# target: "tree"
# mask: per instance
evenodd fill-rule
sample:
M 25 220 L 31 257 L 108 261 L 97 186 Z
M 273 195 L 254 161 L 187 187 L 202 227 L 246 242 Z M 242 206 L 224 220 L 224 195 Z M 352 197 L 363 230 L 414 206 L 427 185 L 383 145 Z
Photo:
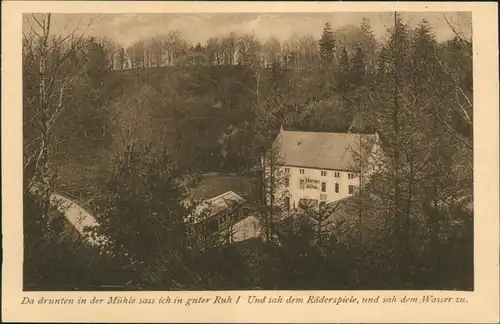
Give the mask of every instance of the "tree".
M 73 157 L 77 150 L 102 149 L 107 143 L 107 132 L 109 124 L 108 112 L 105 108 L 107 105 L 108 98 L 107 91 L 109 90 L 108 85 L 109 73 L 111 69 L 106 48 L 95 37 L 91 37 L 85 40 L 78 56 L 71 60 L 72 68 L 80 71 L 74 79 L 74 89 L 66 98 L 66 103 L 74 108 L 70 111 L 65 111 L 60 117 L 63 122 L 54 129 L 54 135 L 57 139 L 66 138 L 66 144 L 72 146 L 65 149 L 67 153 L 66 157 Z
M 265 64 L 267 68 L 268 67 L 275 65 L 280 64 L 281 60 L 281 43 L 279 39 L 275 36 L 270 36 L 266 42 L 265 42 L 263 47 Z
M 450 89 L 453 89 L 453 82 L 437 68 L 443 60 L 431 30 L 426 22 L 421 22 L 412 33 L 402 21 L 401 15 L 395 14 L 395 27 L 389 31 L 389 39 L 380 52 L 374 84 L 363 90 L 368 102 L 362 104 L 373 107 L 362 110 L 364 120 L 371 119 L 372 124 L 380 131 L 386 158 L 385 167 L 364 185 L 366 197 L 376 197 L 376 204 L 370 207 L 389 220 L 386 225 L 387 238 L 384 244 L 388 252 L 390 271 L 395 271 L 400 285 L 412 286 L 439 282 L 435 275 L 443 271 L 445 265 L 434 256 L 441 254 L 446 245 L 443 240 L 444 232 L 452 226 L 446 219 L 454 218 L 447 206 L 457 204 L 457 197 L 464 197 L 465 189 L 459 190 L 456 186 L 458 179 L 464 179 L 453 165 L 460 161 L 464 162 L 471 158 L 457 143 L 457 133 L 443 130 L 441 121 L 448 121 L 443 125 L 450 124 L 450 113 L 456 109 L 448 105 Z M 414 261 L 420 257 L 427 260 L 425 278 L 413 275 L 412 269 L 425 266 Z M 364 202 L 363 211 L 368 212 Z
M 187 212 L 181 203 L 183 199 L 183 189 L 179 186 L 178 175 L 175 165 L 171 163 L 165 151 L 155 153 L 147 146 L 137 146 L 120 151 L 116 157 L 111 177 L 107 183 L 102 198 L 97 202 L 101 206 L 101 211 L 98 216 L 99 225 L 95 230 L 101 235 L 108 238 L 104 248 L 117 258 L 121 259 L 125 267 L 141 275 L 146 285 L 152 281 L 157 281 L 154 277 L 161 276 L 162 286 L 166 288 L 175 286 L 174 275 L 183 266 L 182 262 L 186 244 L 186 231 L 184 219 Z
M 437 52 L 437 43 L 434 36 L 431 32 L 431 28 L 428 22 L 424 18 L 416 28 L 413 34 L 412 45 L 411 62 L 412 68 L 413 86 L 419 93 L 423 91 L 429 83 L 429 81 L 436 81 L 435 73 L 438 73 L 438 66 L 436 58 Z
M 24 97 L 24 110 L 32 113 L 30 122 L 36 125 L 37 133 L 34 140 L 37 144 L 30 144 L 26 150 L 24 163 L 25 169 L 32 170 L 32 174 L 24 175 L 32 177 L 28 187 L 29 189 L 36 181 L 42 185 L 41 206 L 41 219 L 45 227 L 45 234 L 49 235 L 50 231 L 49 213 L 50 197 L 54 173 L 50 166 L 53 146 L 52 130 L 57 121 L 59 116 L 66 108 L 65 98 L 73 86 L 75 77 L 80 71 L 68 71 L 68 60 L 76 55 L 84 44 L 83 34 L 79 35 L 76 30 L 66 35 L 52 35 L 51 30 L 51 14 L 41 15 L 24 16 L 25 30 L 23 34 L 23 66 L 25 73 L 25 81 L 38 88 L 38 92 L 25 92 Z
M 235 63 L 235 57 L 237 50 L 237 38 L 235 33 L 231 33 L 225 37 L 221 40 L 221 46 L 223 49 L 223 56 L 224 64 L 229 65 L 234 65 Z
M 339 63 L 338 78 L 339 89 L 343 100 L 345 99 L 345 96 L 348 89 L 351 86 L 349 78 L 350 66 L 350 61 L 345 47 L 343 47 L 341 51 Z
M 97 43 L 101 46 L 104 52 L 105 56 L 105 60 L 108 64 L 109 65 L 105 68 L 108 70 L 114 70 L 118 69 L 117 55 L 119 51 L 120 46 L 114 41 L 106 37 L 96 37 L 95 39 Z M 95 37 L 90 37 L 93 38 Z
M 88 81 L 91 88 L 96 89 L 103 87 L 103 80 L 105 75 L 110 69 L 109 61 L 108 61 L 104 46 L 98 43 L 95 38 L 91 37 L 87 42 L 85 50 L 86 52 L 86 62 L 87 62 L 85 70 Z
M 392 104 L 387 103 L 386 107 L 388 110 L 386 117 L 386 123 L 391 126 L 387 131 L 389 143 L 388 144 L 389 149 L 388 153 L 391 158 L 391 170 L 394 184 L 391 187 L 395 190 L 392 196 L 393 202 L 393 218 L 396 223 L 395 228 L 395 236 L 404 242 L 404 248 L 408 248 L 408 241 L 405 237 L 409 230 L 409 214 L 403 215 L 402 205 L 401 188 L 402 153 L 401 150 L 404 130 L 401 129 L 402 121 L 401 105 L 402 106 L 400 95 L 402 90 L 402 85 L 408 74 L 408 46 L 409 42 L 408 27 L 403 23 L 400 15 L 395 13 L 394 26 L 390 32 L 389 39 L 387 46 L 391 61 L 388 73 L 390 77 L 386 78 L 386 87 L 389 91 L 383 95 L 387 95 L 392 98 Z
M 128 147 L 132 151 L 136 145 L 143 145 L 152 143 L 153 134 L 152 131 L 153 108 L 155 105 L 155 90 L 148 86 L 141 86 L 140 88 L 123 95 L 122 97 L 112 103 L 110 108 L 112 132 L 115 146 L 121 151 Z
M 124 48 L 122 47 L 120 47 L 118 53 L 118 58 L 117 58 L 119 66 L 119 69 L 126 69 L 126 62 L 127 60 Z
M 259 67 L 260 63 L 260 44 L 258 40 L 254 34 L 246 34 L 238 38 L 237 42 L 238 52 L 237 50 L 238 56 L 238 64 L 243 65 L 249 66 L 253 68 Z
M 212 37 L 207 40 L 205 48 L 208 56 L 209 58 L 209 64 L 212 65 L 221 65 L 222 63 L 222 50 L 221 46 L 220 39 L 216 37 Z
M 384 149 L 386 158 L 386 165 L 372 183 L 373 187 L 368 191 L 383 199 L 379 200 L 384 206 L 379 206 L 380 210 L 386 211 L 384 218 L 388 220 L 386 233 L 388 249 L 393 252 L 404 266 L 400 271 L 399 278 L 408 278 L 410 272 L 408 259 L 410 254 L 410 220 L 413 214 L 414 193 L 416 182 L 416 171 L 420 166 L 416 160 L 416 154 L 421 154 L 423 140 L 414 131 L 413 126 L 419 123 L 420 112 L 413 109 L 404 98 L 412 91 L 407 87 L 409 78 L 409 46 L 408 27 L 403 23 L 399 14 L 395 14 L 395 27 L 389 30 L 389 39 L 380 52 L 377 75 L 373 86 L 366 94 L 370 101 L 373 108 L 362 110 L 363 118 L 370 120 L 372 125 L 383 134 Z
M 299 41 L 299 50 L 301 58 L 301 66 L 310 67 L 316 66 L 318 61 L 318 55 L 320 59 L 322 57 L 318 52 L 318 44 L 315 39 L 311 36 L 302 36 Z
M 383 80 L 388 74 L 389 55 L 388 50 L 385 46 L 384 47 L 383 45 L 378 54 L 376 62 L 376 70 L 374 82 L 377 84 L 382 84 L 380 83 L 384 81 Z
M 335 41 L 331 27 L 330 23 L 325 23 L 325 25 L 319 43 L 320 52 L 319 53 L 320 57 L 323 61 L 324 67 L 330 67 L 333 62 L 335 45 Z
M 163 42 L 162 42 L 165 54 L 166 66 L 172 66 L 176 58 L 180 55 L 183 50 L 184 45 L 185 45 L 181 38 L 180 32 L 176 30 L 169 32 L 164 38 Z
M 363 51 L 361 47 L 357 47 L 355 53 L 350 62 L 349 78 L 349 82 L 356 88 L 362 85 L 366 72 L 365 59 Z
M 267 151 L 263 158 L 264 174 L 263 172 L 264 192 L 265 201 L 268 208 L 266 214 L 266 221 L 265 225 L 266 233 L 266 238 L 268 241 L 273 240 L 274 232 L 274 223 L 278 220 L 283 217 L 282 215 L 290 206 L 284 206 L 285 197 L 287 193 L 283 191 L 286 179 L 286 175 L 283 166 L 283 159 L 281 149 L 281 144 L 278 138 L 273 144 L 271 148 Z
M 315 242 L 321 249 L 325 248 L 328 241 L 332 238 L 333 234 L 333 228 L 327 224 L 330 217 L 334 216 L 334 214 L 339 207 L 342 202 L 321 202 L 318 204 L 314 204 L 310 202 L 306 202 L 299 206 L 298 212 L 299 216 L 306 217 L 311 225 L 311 229 L 313 232 Z
M 155 67 L 159 67 L 163 66 L 163 50 L 164 50 L 161 38 L 159 37 L 155 37 L 150 40 L 150 45 L 153 59 Z
M 285 68 L 290 68 L 297 69 L 301 68 L 300 59 L 301 55 L 300 51 L 299 38 L 297 35 L 293 35 L 289 40 L 283 42 L 283 48 L 282 55 L 283 59 L 286 63 Z
M 372 70 L 374 67 L 376 56 L 377 42 L 374 35 L 370 20 L 365 17 L 364 16 L 360 25 L 360 29 L 362 34 L 362 42 L 356 47 L 360 47 L 365 57 L 365 62 L 369 70 Z
M 415 30 L 412 45 L 412 77 L 413 101 L 420 106 L 425 113 L 424 117 L 426 132 L 425 141 L 429 151 L 427 167 L 423 170 L 425 174 L 421 188 L 424 189 L 421 193 L 424 204 L 424 211 L 429 229 L 430 250 L 436 251 L 435 256 L 439 255 L 440 244 L 439 239 L 440 228 L 443 223 L 443 217 L 448 212 L 441 207 L 451 197 L 456 197 L 464 194 L 463 188 L 470 188 L 472 184 L 466 185 L 458 190 L 455 180 L 461 177 L 453 171 L 453 156 L 457 157 L 457 149 L 464 150 L 463 146 L 457 143 L 460 137 L 443 129 L 443 122 L 448 125 L 452 123 L 450 117 L 454 108 L 446 103 L 449 93 L 453 93 L 454 86 L 453 81 L 449 79 L 439 71 L 439 62 L 443 59 L 437 49 L 438 45 L 427 21 L 422 20 Z M 433 258 L 433 266 L 439 265 L 439 260 Z
M 472 134 L 473 116 L 473 101 L 472 62 L 472 50 L 469 43 L 457 36 L 452 40 L 446 43 L 443 47 L 443 60 L 437 56 L 438 60 L 439 71 L 447 77 L 445 78 L 454 85 L 449 89 L 454 97 L 449 99 L 455 114 L 457 123 L 460 128 L 459 133 L 463 136 L 470 139 Z M 453 129 L 455 127 L 443 121 L 442 124 L 447 130 Z M 467 140 L 463 143 L 472 149 L 472 141 Z

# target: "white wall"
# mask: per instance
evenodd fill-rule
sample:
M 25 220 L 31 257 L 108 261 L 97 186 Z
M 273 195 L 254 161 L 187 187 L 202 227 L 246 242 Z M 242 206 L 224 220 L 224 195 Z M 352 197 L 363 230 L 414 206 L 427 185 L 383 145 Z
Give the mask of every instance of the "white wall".
M 288 175 L 289 181 L 289 186 L 281 188 L 275 195 L 277 204 L 284 202 L 282 198 L 286 196 L 290 197 L 290 208 L 297 207 L 300 199 L 311 199 L 329 202 L 336 201 L 352 195 L 348 192 L 350 184 L 354 186 L 354 194 L 359 188 L 360 182 L 359 175 L 353 172 L 349 172 L 344 170 L 330 170 L 311 168 L 304 168 L 292 166 L 281 166 L 279 173 Z M 364 163 L 363 172 L 363 183 L 367 182 L 373 174 L 383 168 L 384 156 L 379 140 L 378 135 L 376 135 L 375 142 L 367 142 L 373 145 L 369 155 Z M 313 183 L 305 181 L 305 189 L 300 189 L 300 180 L 308 178 L 313 180 Z M 322 192 L 321 187 L 321 182 L 326 182 L 326 192 Z M 335 192 L 335 184 L 339 183 L 339 193 Z M 354 178 L 349 179 L 348 174 L 354 174 Z M 322 176 L 321 171 L 326 171 L 326 175 Z M 339 172 L 339 177 L 335 177 L 335 172 Z M 300 174 L 300 169 L 304 169 L 304 173 Z M 289 170 L 287 174 L 285 168 Z
M 284 192 L 288 191 L 290 198 L 291 209 L 294 205 L 298 207 L 299 200 L 303 198 L 331 202 L 350 196 L 348 192 L 349 185 L 354 185 L 356 189 L 359 185 L 359 178 L 357 175 L 352 179 L 347 178 L 349 173 L 354 174 L 353 172 L 316 169 L 295 167 L 289 166 L 284 166 L 282 169 L 289 168 L 288 179 L 289 177 L 289 184 L 288 188 L 281 188 Z M 300 181 L 301 179 L 305 180 L 305 188 L 300 190 Z M 326 192 L 322 192 L 321 182 L 326 182 Z M 339 183 L 339 192 L 335 193 L 335 183 Z M 320 171 L 326 171 L 326 175 L 322 176 Z M 335 171 L 339 173 L 339 177 L 334 176 Z M 321 195 L 325 195 L 326 200 L 323 200 Z M 300 173 L 300 169 L 304 170 L 303 174 Z M 307 179 L 311 180 L 308 183 Z

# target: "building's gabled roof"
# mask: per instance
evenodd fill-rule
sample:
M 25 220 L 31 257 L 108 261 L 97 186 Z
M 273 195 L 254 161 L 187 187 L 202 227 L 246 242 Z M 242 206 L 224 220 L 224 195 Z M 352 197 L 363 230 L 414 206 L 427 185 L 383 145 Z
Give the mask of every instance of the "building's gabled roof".
M 247 201 L 237 194 L 232 191 L 229 191 L 222 194 L 204 201 L 200 204 L 196 206 L 193 212 L 188 219 L 194 223 L 197 223 L 201 221 L 212 217 L 222 212 L 230 210 L 242 205 Z
M 282 153 L 280 164 L 310 168 L 338 170 L 351 170 L 355 161 L 356 154 L 359 154 L 360 148 L 360 144 L 364 149 L 369 143 L 373 144 L 376 139 L 376 135 L 366 134 L 340 133 L 314 132 L 290 131 L 281 131 L 274 144 Z

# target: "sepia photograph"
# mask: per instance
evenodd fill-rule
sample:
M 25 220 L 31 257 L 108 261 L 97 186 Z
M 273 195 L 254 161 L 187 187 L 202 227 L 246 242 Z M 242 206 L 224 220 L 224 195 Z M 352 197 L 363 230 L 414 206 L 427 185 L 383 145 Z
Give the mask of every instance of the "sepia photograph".
M 473 14 L 468 11 L 368 11 L 288 12 L 155 13 L 22 13 L 22 86 L 23 218 L 22 288 L 25 292 L 54 291 L 142 291 L 349 290 L 409 290 L 474 291 L 474 131 Z

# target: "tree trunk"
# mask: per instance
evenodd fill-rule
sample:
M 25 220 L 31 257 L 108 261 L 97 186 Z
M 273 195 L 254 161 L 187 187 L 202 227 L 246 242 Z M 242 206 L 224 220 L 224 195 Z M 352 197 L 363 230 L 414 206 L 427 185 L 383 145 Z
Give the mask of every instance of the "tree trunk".
M 43 224 L 44 235 L 49 236 L 51 228 L 49 219 L 50 197 L 50 188 L 49 161 L 49 142 L 50 138 L 49 127 L 47 92 L 47 81 L 46 70 L 48 38 L 50 30 L 50 26 L 51 14 L 49 13 L 43 27 L 44 27 L 40 52 L 39 73 L 40 77 L 39 92 L 39 106 L 39 124 L 41 135 L 41 145 L 36 164 L 36 171 L 35 176 L 42 185 L 41 208 L 41 216 Z

